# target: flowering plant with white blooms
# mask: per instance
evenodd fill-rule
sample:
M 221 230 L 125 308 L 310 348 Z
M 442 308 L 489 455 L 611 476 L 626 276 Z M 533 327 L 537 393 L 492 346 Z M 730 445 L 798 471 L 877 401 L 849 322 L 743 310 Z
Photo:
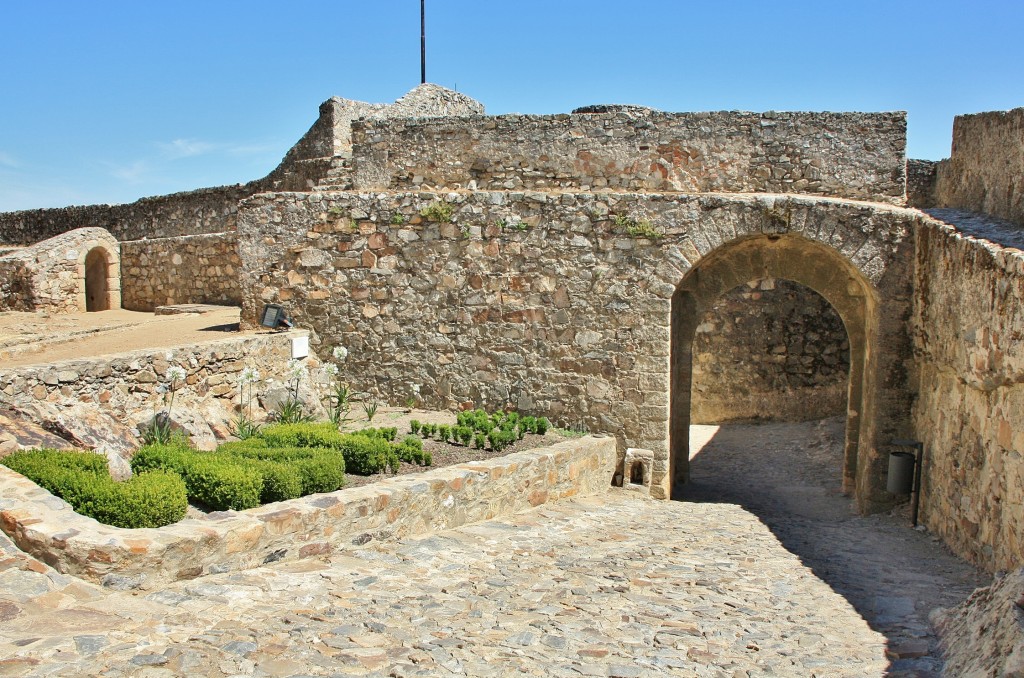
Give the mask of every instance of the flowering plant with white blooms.
M 148 426 L 140 427 L 144 443 L 149 444 L 166 444 L 170 442 L 172 430 L 172 421 L 171 416 L 176 392 L 179 386 L 178 382 L 184 382 L 187 376 L 186 370 L 178 365 L 170 365 L 164 373 L 165 381 L 157 386 L 156 390 L 166 408 L 162 411 L 157 411 L 157 405 L 154 406 L 154 416 Z
M 327 407 L 332 423 L 340 426 L 349 416 L 353 394 L 347 382 L 340 378 L 341 370 L 337 363 L 328 363 L 323 366 L 323 371 L 327 376 L 333 390 L 327 399 Z M 348 348 L 338 345 L 332 351 L 332 355 L 336 361 L 343 362 L 349 356 Z
M 260 373 L 258 369 L 251 367 L 245 367 L 239 375 L 240 395 L 244 403 L 244 411 L 237 416 L 233 425 L 233 434 L 243 440 L 254 436 L 259 433 L 261 426 L 252 418 L 251 409 L 254 387 L 260 380 Z
M 302 402 L 299 397 L 299 389 L 303 378 L 307 376 L 307 368 L 299 359 L 290 359 L 286 365 L 286 378 L 288 382 L 289 398 L 279 405 L 275 418 L 282 423 L 298 423 L 312 420 L 312 415 L 306 413 Z

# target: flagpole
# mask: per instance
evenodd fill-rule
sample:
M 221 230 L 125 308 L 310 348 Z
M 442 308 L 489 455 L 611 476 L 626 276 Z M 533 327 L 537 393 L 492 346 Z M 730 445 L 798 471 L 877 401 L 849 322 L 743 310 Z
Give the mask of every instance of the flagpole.
M 421 10 L 421 84 L 426 83 L 426 50 L 425 27 L 425 0 L 420 0 Z

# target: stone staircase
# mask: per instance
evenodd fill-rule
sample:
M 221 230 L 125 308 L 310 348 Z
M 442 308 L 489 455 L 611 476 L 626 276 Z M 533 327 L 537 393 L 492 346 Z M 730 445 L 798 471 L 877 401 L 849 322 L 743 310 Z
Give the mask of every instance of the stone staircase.
M 342 156 L 335 156 L 331 161 L 331 166 L 323 177 L 319 181 L 313 190 L 317 192 L 348 191 L 352 189 L 353 185 L 353 169 L 350 158 Z

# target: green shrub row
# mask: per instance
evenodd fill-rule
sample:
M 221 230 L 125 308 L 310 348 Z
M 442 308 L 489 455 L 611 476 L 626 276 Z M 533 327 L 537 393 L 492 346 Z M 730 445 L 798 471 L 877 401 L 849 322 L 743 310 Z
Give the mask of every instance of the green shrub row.
M 285 424 L 266 427 L 256 440 L 262 439 L 267 447 L 303 447 L 339 450 L 344 458 L 347 471 L 358 475 L 369 475 L 386 471 L 396 472 L 403 455 L 418 460 L 409 462 L 428 466 L 431 462 L 427 457 L 400 451 L 403 446 L 391 444 L 397 438 L 397 427 L 369 428 L 350 433 L 340 433 L 332 423 L 318 424 Z
M 124 528 L 154 528 L 177 522 L 185 516 L 187 509 L 186 485 L 178 475 L 157 470 L 139 474 L 124 482 L 116 482 L 110 477 L 106 457 L 98 454 L 43 449 L 16 452 L 3 459 L 3 464 L 68 502 L 76 512 L 93 518 L 103 523 Z
M 244 510 L 265 503 L 290 499 L 308 494 L 334 491 L 344 486 L 345 461 L 342 455 L 327 448 L 269 448 L 264 440 L 252 438 L 236 443 L 226 443 L 213 452 L 201 452 L 180 446 L 166 445 L 151 445 L 141 448 L 132 459 L 132 471 L 139 472 L 151 469 L 162 469 L 175 472 L 183 478 L 190 498 L 215 510 Z
M 480 409 L 458 413 L 456 426 L 425 423 L 415 420 L 410 421 L 410 432 L 423 437 L 465 446 L 472 444 L 478 449 L 483 449 L 489 443 L 493 451 L 501 451 L 528 433 L 543 435 L 550 429 L 550 421 L 545 417 L 521 416 L 517 413 L 500 411 L 492 414 Z

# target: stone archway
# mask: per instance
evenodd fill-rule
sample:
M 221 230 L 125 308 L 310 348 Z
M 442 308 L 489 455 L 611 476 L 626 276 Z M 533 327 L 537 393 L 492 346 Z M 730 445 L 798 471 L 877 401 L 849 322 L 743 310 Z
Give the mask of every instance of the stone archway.
M 85 311 L 92 312 L 110 310 L 111 306 L 109 281 L 110 255 L 104 247 L 93 247 L 85 256 L 84 267 Z
M 851 262 L 827 245 L 794 234 L 759 234 L 740 238 L 716 248 L 687 272 L 672 298 L 671 359 L 670 474 L 673 499 L 680 496 L 689 472 L 689 436 L 692 371 L 692 348 L 699 318 L 722 294 L 751 279 L 769 277 L 791 280 L 807 287 L 821 295 L 838 313 L 846 329 L 850 347 L 850 359 L 847 418 L 842 483 L 845 492 L 854 493 L 865 482 L 872 485 L 878 482 L 873 478 L 865 480 L 861 462 L 862 450 L 872 447 L 874 431 L 866 414 L 872 406 L 866 375 L 870 374 L 872 321 L 877 305 L 875 293 L 870 283 Z

